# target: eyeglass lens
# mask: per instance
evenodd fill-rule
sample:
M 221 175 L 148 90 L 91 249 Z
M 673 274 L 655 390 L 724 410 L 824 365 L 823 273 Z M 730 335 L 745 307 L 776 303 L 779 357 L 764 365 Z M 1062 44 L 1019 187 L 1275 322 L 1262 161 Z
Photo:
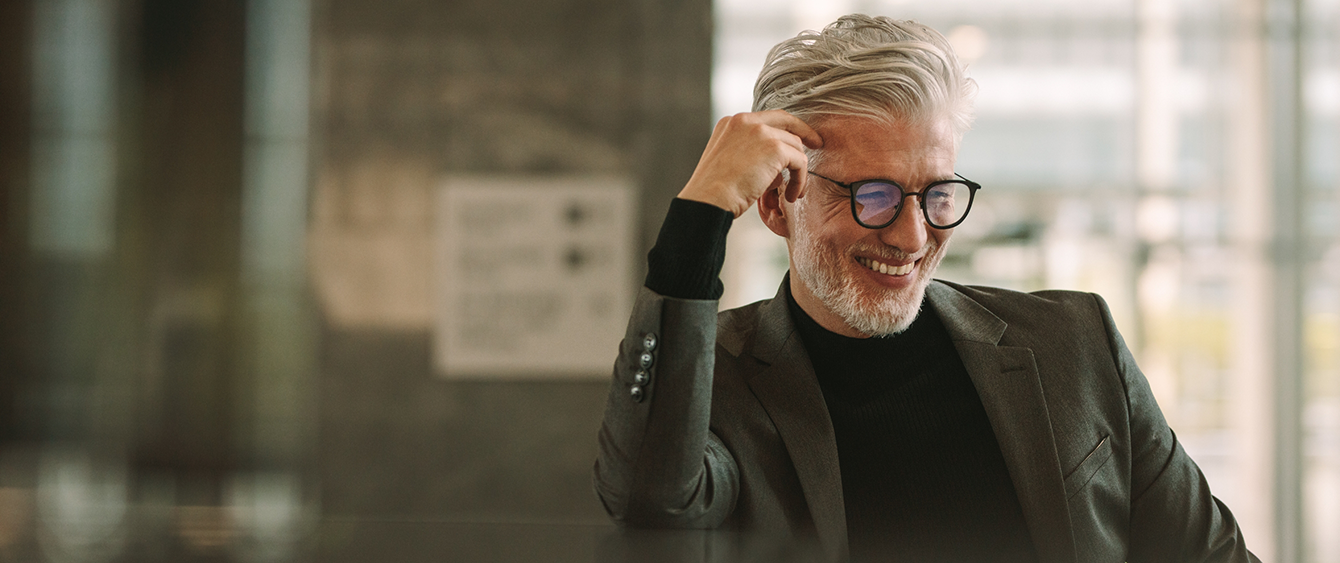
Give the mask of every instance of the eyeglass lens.
M 897 185 L 883 182 L 869 182 L 858 186 L 854 193 L 856 213 L 860 223 L 866 226 L 880 227 L 889 224 L 897 213 L 903 199 L 903 192 Z M 935 226 L 949 226 L 959 221 L 967 210 L 970 188 L 964 183 L 954 181 L 937 184 L 929 188 L 922 195 L 925 201 L 926 215 L 930 223 Z

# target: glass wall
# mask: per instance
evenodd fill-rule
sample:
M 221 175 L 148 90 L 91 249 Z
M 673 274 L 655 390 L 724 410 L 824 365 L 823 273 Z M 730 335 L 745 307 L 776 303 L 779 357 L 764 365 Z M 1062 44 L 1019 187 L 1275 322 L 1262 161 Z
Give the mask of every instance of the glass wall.
M 617 529 L 592 489 L 592 469 L 611 373 L 642 259 L 710 132 L 711 0 L 616 2 L 601 0 L 6 0 L 0 3 L 0 562 L 591 561 Z M 520 317 L 478 307 L 480 293 L 525 313 Z M 467 304 L 474 316 L 434 314 L 440 303 Z M 466 321 L 486 330 L 452 341 Z M 461 202 L 493 215 L 450 213 Z M 514 205 L 519 193 L 534 209 Z
M 708 74 L 716 115 L 748 110 L 754 78 L 769 46 L 854 10 L 922 20 L 949 34 L 980 86 L 976 126 L 962 142 L 958 171 L 986 186 L 941 268 L 944 279 L 1022 289 L 1063 288 L 1099 292 L 1111 304 L 1174 429 L 1240 520 L 1252 548 L 1266 560 L 1340 563 L 1340 201 L 1340 0 L 728 0 L 562 1 L 423 0 L 14 0 L 0 3 L 0 291 L 0 561 L 299 561 L 446 560 L 588 561 L 614 529 L 591 490 L 590 471 L 608 386 L 608 367 L 584 379 L 461 381 L 438 377 L 433 364 L 433 199 L 447 180 L 469 175 L 540 179 L 614 176 L 634 179 L 641 232 L 631 235 L 635 258 L 654 240 L 667 204 L 689 176 L 710 132 Z M 772 296 L 787 265 L 783 243 L 749 214 L 732 230 L 724 307 Z M 712 8 L 715 12 L 715 66 L 708 65 Z
M 1205 472 L 1216 495 L 1233 509 L 1253 550 L 1268 561 L 1340 562 L 1340 400 L 1340 188 L 1340 1 L 1102 0 L 1088 2 L 1000 0 L 851 0 L 846 2 L 719 0 L 713 95 L 717 116 L 748 110 L 754 79 L 770 45 L 803 29 L 816 29 L 847 11 L 921 20 L 948 35 L 979 86 L 976 124 L 963 140 L 956 169 L 985 186 L 967 223 L 959 228 L 938 276 L 949 280 L 1029 290 L 1057 288 L 1097 292 L 1107 300 L 1177 436 Z M 772 296 L 786 266 L 785 246 L 750 213 L 733 229 L 726 273 L 725 308 Z

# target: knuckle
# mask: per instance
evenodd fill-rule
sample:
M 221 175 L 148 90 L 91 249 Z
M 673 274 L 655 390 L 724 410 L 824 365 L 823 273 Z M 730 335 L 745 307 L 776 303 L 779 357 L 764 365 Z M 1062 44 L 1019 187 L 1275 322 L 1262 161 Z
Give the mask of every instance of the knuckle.
M 752 124 L 747 114 L 742 113 L 738 113 L 721 118 L 719 125 L 725 129 L 734 131 L 739 130 L 748 131 Z

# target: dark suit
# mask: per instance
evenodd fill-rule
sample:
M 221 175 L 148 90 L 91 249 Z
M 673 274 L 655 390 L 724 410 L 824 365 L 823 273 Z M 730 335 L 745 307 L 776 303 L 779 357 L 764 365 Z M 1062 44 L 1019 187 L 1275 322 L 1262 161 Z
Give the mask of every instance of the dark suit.
M 1202 475 L 1168 428 L 1145 380 L 1115 328 L 1105 303 L 1097 295 L 1062 291 L 1025 293 L 936 282 L 928 286 L 926 305 L 941 317 L 981 398 L 1015 486 L 1039 560 L 1045 563 L 1127 561 L 1252 561 L 1231 513 L 1210 492 Z M 816 539 L 831 560 L 846 559 L 847 532 L 834 430 L 813 367 L 794 327 L 784 295 L 717 315 L 717 301 L 669 299 L 644 288 L 639 295 L 618 360 L 601 434 L 594 484 L 607 510 L 618 522 L 645 527 L 716 528 Z M 651 348 L 650 382 L 636 385 L 639 357 Z M 645 346 L 645 335 L 654 335 L 654 346 Z

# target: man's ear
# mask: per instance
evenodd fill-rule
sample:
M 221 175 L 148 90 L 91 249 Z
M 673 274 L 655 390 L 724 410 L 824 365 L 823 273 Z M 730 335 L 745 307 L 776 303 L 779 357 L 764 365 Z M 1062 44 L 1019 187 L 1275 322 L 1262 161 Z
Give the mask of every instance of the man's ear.
M 789 228 L 785 209 L 778 189 L 767 189 L 757 202 L 757 206 L 763 223 L 774 233 L 784 238 L 789 238 Z

